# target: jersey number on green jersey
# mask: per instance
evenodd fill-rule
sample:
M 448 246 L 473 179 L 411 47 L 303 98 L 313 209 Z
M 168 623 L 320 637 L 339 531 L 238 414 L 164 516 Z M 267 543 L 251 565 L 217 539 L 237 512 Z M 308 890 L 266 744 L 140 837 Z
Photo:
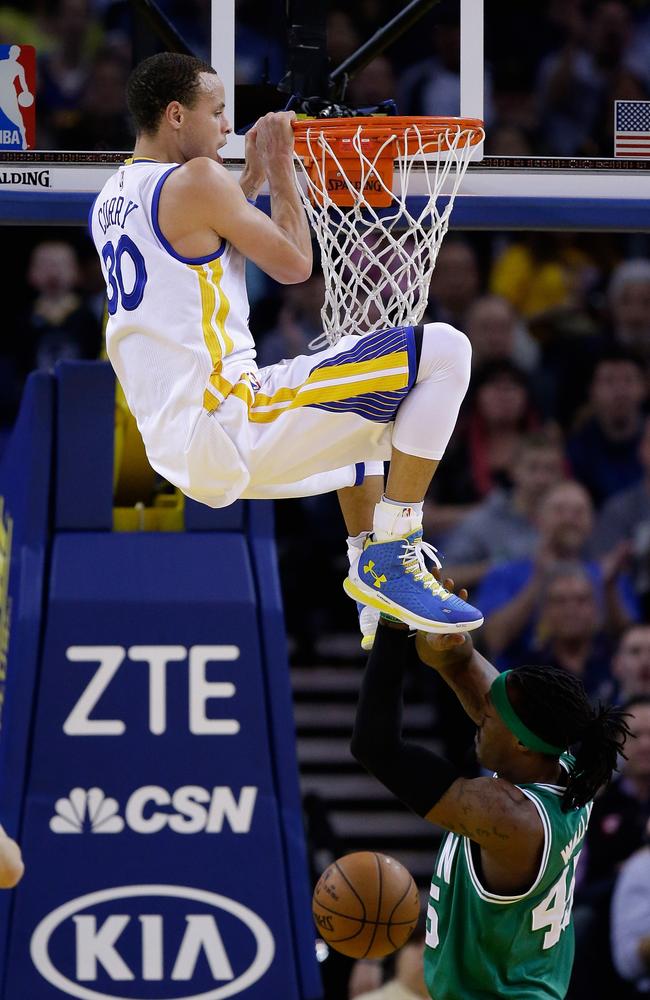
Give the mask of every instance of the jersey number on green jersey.
M 577 863 L 580 853 L 579 851 L 563 870 L 559 878 L 547 895 L 532 912 L 532 931 L 549 928 L 544 937 L 543 946 L 544 951 L 557 944 L 563 931 L 568 927 L 571 917 L 575 884 L 575 875 Z

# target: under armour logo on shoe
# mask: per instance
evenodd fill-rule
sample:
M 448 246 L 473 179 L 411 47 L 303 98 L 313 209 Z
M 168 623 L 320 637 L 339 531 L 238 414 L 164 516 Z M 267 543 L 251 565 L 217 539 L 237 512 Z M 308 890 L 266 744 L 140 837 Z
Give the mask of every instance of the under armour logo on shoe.
M 381 584 L 387 582 L 387 578 L 383 575 L 378 575 L 374 569 L 375 563 L 371 560 L 363 567 L 365 573 L 370 573 L 373 578 L 374 583 L 374 587 L 379 589 L 381 586 Z

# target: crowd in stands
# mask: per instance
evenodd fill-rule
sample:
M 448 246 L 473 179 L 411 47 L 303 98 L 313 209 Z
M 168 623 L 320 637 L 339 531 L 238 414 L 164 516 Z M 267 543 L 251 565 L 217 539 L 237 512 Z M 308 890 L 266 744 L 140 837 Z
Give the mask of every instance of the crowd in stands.
M 591 697 L 627 705 L 634 735 L 620 774 L 595 805 L 576 885 L 577 958 L 570 999 L 650 995 L 650 245 L 645 237 L 506 234 L 464 236 L 451 232 L 440 250 L 424 321 L 450 322 L 468 334 L 473 346 L 473 379 L 453 437 L 425 503 L 425 531 L 444 557 L 446 569 L 487 617 L 479 638 L 483 650 L 501 669 L 525 663 L 554 663 L 582 678 Z M 508 13 L 487 17 L 487 152 L 496 155 L 612 155 L 612 99 L 650 97 L 650 1 L 547 0 L 540 4 L 498 5 Z M 0 43 L 34 43 L 39 51 L 38 144 L 41 148 L 128 149 L 133 140 L 124 102 L 125 82 L 135 55 L 131 6 L 121 0 L 35 2 L 0 6 Z M 33 369 L 49 369 L 62 358 L 96 358 L 100 351 L 105 287 L 94 250 L 82 234 L 19 231 L 7 269 L 13 292 L 0 345 L 0 451 L 15 417 L 25 379 Z M 343 531 L 333 496 L 277 504 L 278 544 L 283 565 L 330 550 L 320 592 L 331 595 L 331 604 L 315 608 L 285 575 L 285 607 L 296 661 L 316 661 L 320 655 L 313 638 L 329 631 L 355 630 L 355 616 L 339 586 L 346 567 Z M 350 98 L 361 107 L 396 95 L 402 113 L 458 113 L 458 27 L 445 5 L 351 82 Z M 323 275 L 318 268 L 305 284 L 280 288 L 251 268 L 251 321 L 261 366 L 304 352 L 320 330 Z M 279 77 L 283 63 L 282 34 L 271 17 L 260 30 L 256 3 L 241 0 L 237 77 L 244 83 Z M 359 0 L 354 8 L 331 3 L 328 41 L 335 64 L 403 5 L 395 0 Z M 160 5 L 190 44 L 207 57 L 210 0 L 161 0 Z M 381 988 L 377 965 L 357 970 L 357 983 L 380 990 L 367 998 L 418 996 L 416 950 L 405 949 L 391 975 L 405 990 Z M 464 758 L 467 732 L 451 701 L 444 703 L 439 734 L 453 760 Z M 156 51 L 149 38 L 141 55 Z

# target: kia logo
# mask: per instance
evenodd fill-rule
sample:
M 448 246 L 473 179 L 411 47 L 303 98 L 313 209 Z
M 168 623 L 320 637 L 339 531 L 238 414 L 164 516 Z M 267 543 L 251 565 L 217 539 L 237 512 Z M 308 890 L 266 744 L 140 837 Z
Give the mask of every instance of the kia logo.
M 209 891 L 176 885 L 136 885 L 110 888 L 83 895 L 56 908 L 39 923 L 31 937 L 30 952 L 33 963 L 44 979 L 67 996 L 88 1000 L 134 1000 L 133 994 L 101 992 L 80 983 L 97 980 L 99 966 L 114 982 L 130 980 L 133 988 L 136 977 L 119 952 L 120 937 L 130 923 L 134 924 L 141 935 L 142 967 L 149 998 L 153 981 L 160 980 L 165 1000 L 221 1000 L 242 993 L 264 975 L 274 959 L 275 945 L 271 931 L 262 919 L 241 903 Z M 149 900 L 156 897 L 184 900 L 210 907 L 212 912 L 185 915 L 186 928 L 173 961 L 172 975 L 165 975 L 163 968 L 163 915 L 152 912 L 154 905 Z M 235 978 L 229 958 L 225 950 L 214 911 L 228 914 L 241 922 L 255 938 L 255 956 L 249 967 Z M 74 925 L 76 960 L 76 980 L 70 979 L 56 968 L 49 954 L 50 938 L 69 918 Z M 170 998 L 169 988 L 181 989 L 180 982 L 185 980 L 188 989 L 200 954 L 207 959 L 214 979 L 220 979 L 223 984 L 199 993 L 176 993 Z M 83 912 L 103 904 L 127 899 L 147 900 L 141 913 L 114 913 L 98 922 L 98 916 Z

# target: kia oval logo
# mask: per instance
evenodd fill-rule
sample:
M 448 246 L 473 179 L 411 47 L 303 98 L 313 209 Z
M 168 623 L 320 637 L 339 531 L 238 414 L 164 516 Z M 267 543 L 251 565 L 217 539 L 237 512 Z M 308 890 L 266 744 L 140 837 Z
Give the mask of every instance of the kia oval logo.
M 101 904 L 128 899 L 148 900 L 142 913 L 137 919 L 141 925 L 143 961 L 147 969 L 147 996 L 151 998 L 152 980 L 159 980 L 166 1000 L 221 1000 L 242 993 L 264 975 L 274 959 L 275 945 L 271 931 L 262 919 L 241 903 L 209 891 L 176 885 L 132 885 L 101 890 L 81 896 L 58 907 L 44 918 L 35 929 L 31 939 L 30 950 L 32 961 L 44 979 L 67 996 L 87 1000 L 134 1000 L 133 994 L 99 992 L 79 982 L 96 980 L 99 964 L 113 980 L 130 979 L 132 989 L 135 977 L 119 953 L 119 938 L 134 914 L 114 914 L 105 918 L 101 927 L 97 929 L 97 918 L 92 915 L 82 916 L 83 912 Z M 162 915 L 153 914 L 150 899 L 155 897 L 192 901 L 235 918 L 247 928 L 255 940 L 255 957 L 247 969 L 235 978 L 213 913 L 186 915 L 187 929 L 178 949 L 171 978 L 162 975 Z M 50 938 L 70 917 L 74 921 L 77 946 L 77 978 L 73 981 L 56 968 L 49 954 Z M 169 996 L 170 987 L 180 988 L 178 980 L 186 980 L 189 990 L 195 963 L 202 950 L 215 977 L 228 982 L 200 993 L 180 993 Z

